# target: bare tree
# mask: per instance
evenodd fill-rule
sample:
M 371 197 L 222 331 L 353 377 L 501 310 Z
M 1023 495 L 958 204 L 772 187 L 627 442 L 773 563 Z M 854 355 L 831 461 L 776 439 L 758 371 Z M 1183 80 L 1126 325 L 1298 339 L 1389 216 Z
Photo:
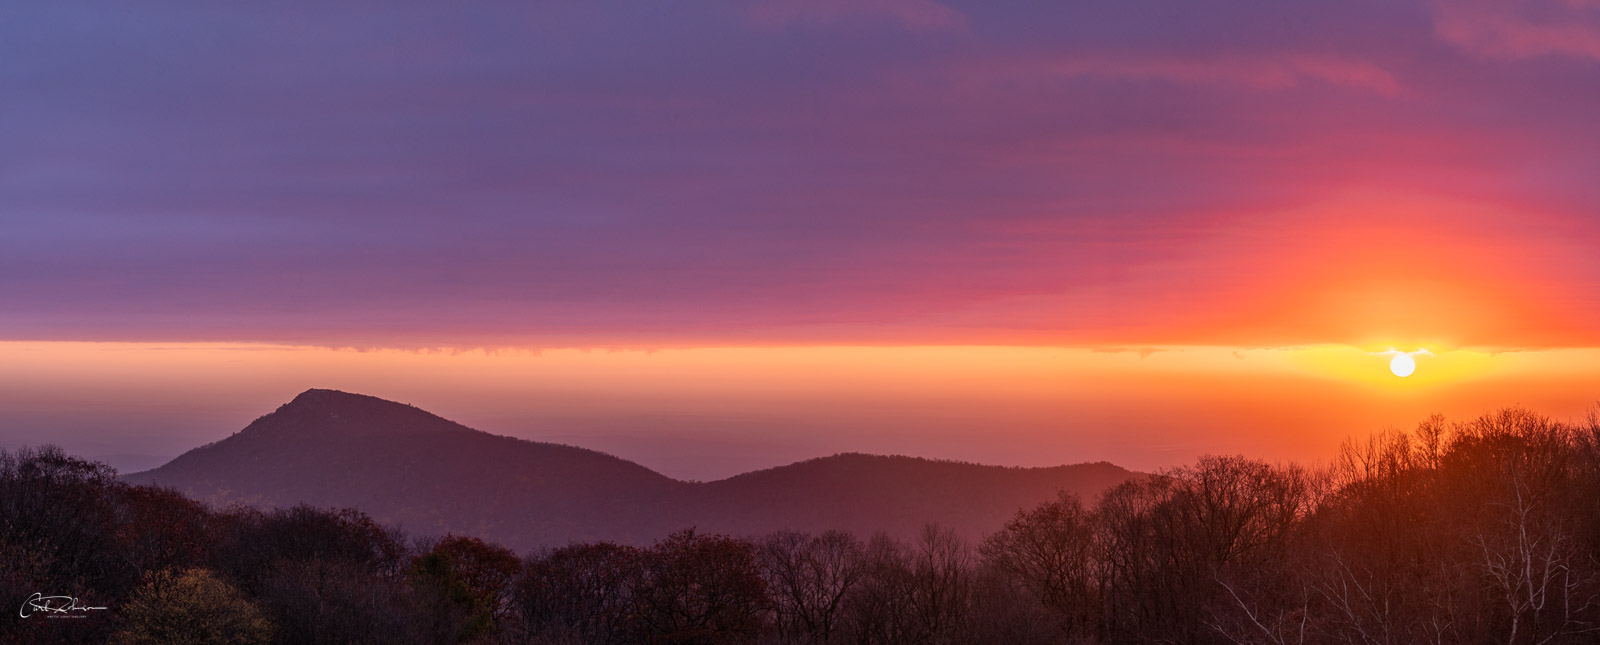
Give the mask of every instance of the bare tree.
M 522 618 L 523 628 L 529 635 L 553 642 L 609 643 L 623 641 L 634 601 L 631 593 L 640 586 L 643 573 L 643 554 L 635 547 L 600 542 L 573 545 L 534 554 L 525 560 L 523 577 L 517 582 L 514 601 Z
M 724 536 L 703 534 L 691 529 L 672 534 L 643 553 L 644 572 L 632 594 L 637 630 L 629 639 L 668 643 L 718 643 L 750 638 L 763 628 L 762 615 L 766 602 L 766 588 L 756 564 L 753 545 L 747 541 Z
M 1033 509 L 1022 511 L 1000 531 L 987 538 L 979 549 L 987 564 L 999 571 L 1057 615 L 1066 637 L 1097 637 L 1100 604 L 1098 579 L 1101 574 L 1096 549 L 1096 516 L 1084 507 L 1077 496 L 1063 492 L 1055 500 L 1044 503 Z
M 791 531 L 781 531 L 765 536 L 758 545 L 758 559 L 769 590 L 780 637 L 788 641 L 820 643 L 828 641 L 837 630 L 846 598 L 866 573 L 865 546 L 851 534 L 839 531 L 829 531 L 817 536 Z
M 851 639 L 860 642 L 892 644 L 907 643 L 957 643 L 964 634 L 974 583 L 970 549 L 949 529 L 928 524 L 914 543 L 908 546 L 881 534 L 874 537 L 867 547 L 868 568 L 857 593 L 852 595 L 846 623 Z

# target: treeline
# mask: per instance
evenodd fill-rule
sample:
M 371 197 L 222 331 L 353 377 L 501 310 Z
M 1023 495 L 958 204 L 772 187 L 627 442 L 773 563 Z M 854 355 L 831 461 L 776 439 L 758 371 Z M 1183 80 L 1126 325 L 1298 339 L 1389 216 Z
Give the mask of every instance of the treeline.
M 0 593 L 10 614 L 0 625 L 0 642 L 267 643 L 1505 643 L 1600 643 L 1600 421 L 1561 423 L 1520 410 L 1507 410 L 1457 425 L 1433 417 L 1411 432 L 1388 431 L 1345 445 L 1329 466 L 1315 470 L 1232 457 L 1206 457 L 1189 466 L 1129 482 L 1088 503 L 1068 495 L 1019 513 L 1004 529 L 973 545 L 934 525 L 915 540 L 785 532 L 747 539 L 683 531 L 645 548 L 605 543 L 578 544 L 522 555 L 474 538 L 411 539 L 352 510 L 207 508 L 169 490 L 122 484 L 108 467 L 68 456 L 53 447 L 0 453 Z M 34 593 L 77 596 L 79 607 L 53 620 L 27 603 Z

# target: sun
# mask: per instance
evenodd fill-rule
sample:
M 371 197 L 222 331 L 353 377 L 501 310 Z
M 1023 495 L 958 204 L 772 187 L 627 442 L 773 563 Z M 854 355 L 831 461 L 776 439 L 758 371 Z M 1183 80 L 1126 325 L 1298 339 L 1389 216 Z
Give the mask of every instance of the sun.
M 1396 353 L 1390 362 L 1389 366 L 1392 373 L 1398 377 L 1408 377 L 1415 371 L 1415 361 L 1411 356 L 1405 353 Z

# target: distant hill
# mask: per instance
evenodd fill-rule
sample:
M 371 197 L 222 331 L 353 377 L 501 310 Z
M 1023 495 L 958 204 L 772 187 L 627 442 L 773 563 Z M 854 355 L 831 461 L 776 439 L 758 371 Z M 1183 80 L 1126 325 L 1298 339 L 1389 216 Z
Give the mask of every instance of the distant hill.
M 851 530 L 864 537 L 880 529 L 902 537 L 910 535 L 932 520 L 952 527 L 967 537 L 979 538 L 998 529 L 1019 510 L 1056 497 L 1058 490 L 1076 491 L 1088 501 L 1103 491 L 1136 475 L 1106 462 L 1044 468 L 1015 468 L 897 456 L 839 454 L 702 484 L 695 488 L 689 518 L 700 527 L 734 535 L 759 534 L 783 528 L 819 529 L 840 528 Z
M 814 531 L 836 528 L 867 535 L 880 530 L 904 537 L 935 520 L 975 539 L 995 530 L 1018 509 L 1051 498 L 1059 488 L 1090 497 L 1135 475 L 1114 465 L 1100 463 L 1048 468 L 1011 468 L 903 457 L 842 454 L 705 483 L 681 482 L 608 454 L 570 446 L 533 442 L 476 431 L 411 406 L 362 395 L 313 388 L 223 440 L 191 450 L 159 468 L 123 477 L 126 481 L 169 486 L 214 504 L 240 502 L 263 506 L 309 505 L 357 508 L 384 522 L 395 522 L 418 534 L 460 533 L 481 536 L 520 549 L 594 539 L 643 544 L 685 527 L 748 536 L 785 528 Z

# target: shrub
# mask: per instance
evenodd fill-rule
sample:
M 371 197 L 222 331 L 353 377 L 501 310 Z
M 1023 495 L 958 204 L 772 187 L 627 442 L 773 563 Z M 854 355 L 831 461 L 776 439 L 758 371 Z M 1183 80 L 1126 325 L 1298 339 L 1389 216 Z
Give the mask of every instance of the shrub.
M 155 574 L 137 590 L 122 612 L 128 624 L 123 635 L 126 640 L 138 644 L 185 645 L 248 645 L 270 642 L 275 628 L 251 600 L 204 568 L 191 568 L 175 573 L 165 571 Z

